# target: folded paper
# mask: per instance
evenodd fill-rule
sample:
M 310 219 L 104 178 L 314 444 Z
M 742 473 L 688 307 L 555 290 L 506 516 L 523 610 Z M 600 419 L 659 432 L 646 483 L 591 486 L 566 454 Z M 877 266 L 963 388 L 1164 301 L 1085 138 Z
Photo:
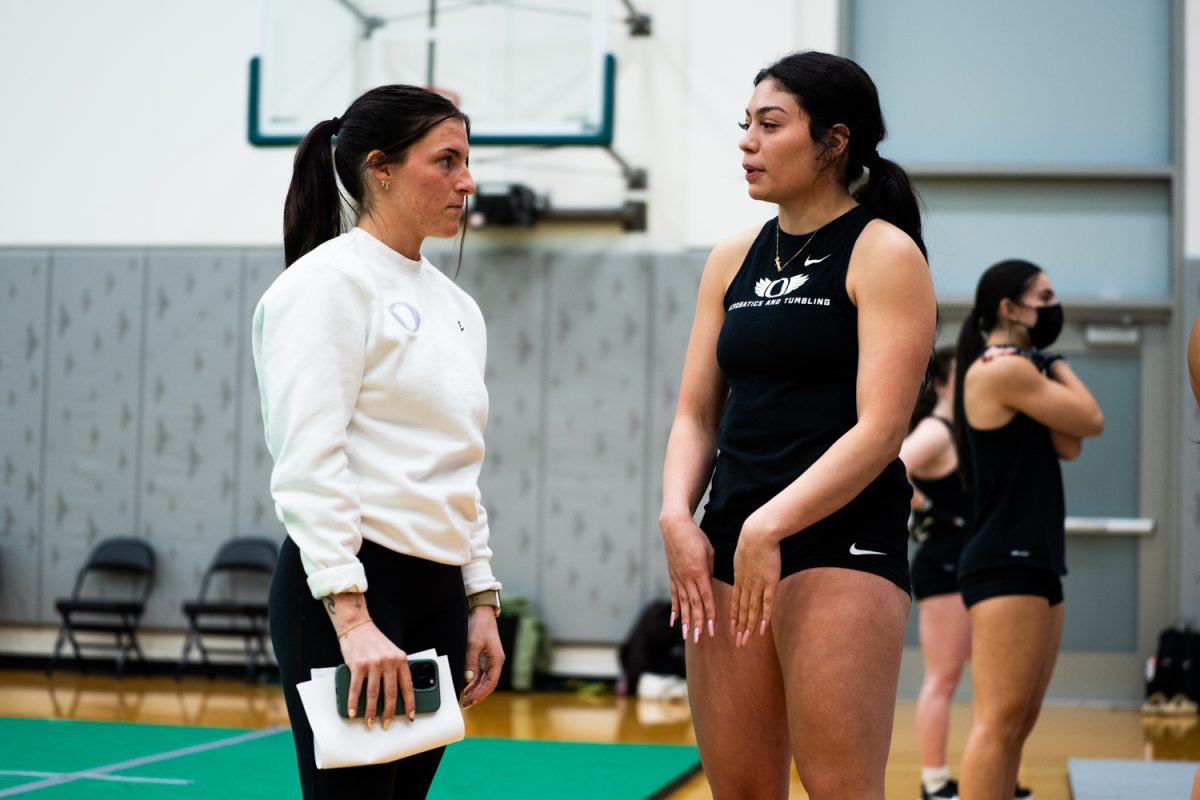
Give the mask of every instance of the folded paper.
M 388 731 L 378 724 L 369 729 L 362 719 L 345 719 L 338 715 L 334 677 L 335 667 L 312 669 L 310 680 L 297 686 L 313 735 L 316 764 L 319 769 L 328 769 L 386 763 L 462 740 L 466 734 L 462 712 L 455 694 L 448 659 L 431 649 L 409 655 L 409 659 L 428 658 L 438 662 L 441 703 L 437 712 L 419 714 L 411 722 L 400 707 Z

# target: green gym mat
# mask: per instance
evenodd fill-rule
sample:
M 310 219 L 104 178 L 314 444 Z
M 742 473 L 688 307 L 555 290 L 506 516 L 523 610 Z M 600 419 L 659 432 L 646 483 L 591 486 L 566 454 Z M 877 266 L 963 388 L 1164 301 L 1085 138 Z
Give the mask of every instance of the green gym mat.
M 250 730 L 26 719 L 0 719 L 0 796 L 50 800 L 144 800 L 234 800 L 238 798 L 300 798 L 292 738 L 289 729 Z M 429 798 L 443 800 L 479 796 L 481 786 L 489 800 L 556 798 L 621 800 L 661 797 L 699 769 L 698 754 L 693 746 L 603 744 L 472 738 L 448 748 Z

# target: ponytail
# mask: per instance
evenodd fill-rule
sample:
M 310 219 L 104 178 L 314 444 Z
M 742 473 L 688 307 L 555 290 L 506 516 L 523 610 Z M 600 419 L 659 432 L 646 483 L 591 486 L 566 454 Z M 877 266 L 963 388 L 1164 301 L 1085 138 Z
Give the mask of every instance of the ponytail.
M 926 246 L 923 240 L 919 202 L 906 171 L 896 163 L 880 156 L 875 151 L 864 161 L 868 171 L 868 180 L 853 193 L 854 199 L 869 209 L 877 216 L 894 225 L 909 235 L 919 248 L 923 256 L 928 257 Z
M 284 211 L 284 243 L 285 269 L 297 260 L 320 244 L 343 233 L 343 213 L 334 169 L 332 140 L 341 121 L 335 118 L 315 124 L 299 146 L 294 160 L 292 177 L 286 197 Z
M 965 490 L 970 491 L 974 480 L 969 440 L 967 436 L 964 400 L 964 385 L 965 373 L 983 348 L 985 340 L 983 334 L 981 317 L 976 308 L 972 308 L 963 322 L 957 341 L 955 353 L 953 438 L 958 459 L 958 471 Z

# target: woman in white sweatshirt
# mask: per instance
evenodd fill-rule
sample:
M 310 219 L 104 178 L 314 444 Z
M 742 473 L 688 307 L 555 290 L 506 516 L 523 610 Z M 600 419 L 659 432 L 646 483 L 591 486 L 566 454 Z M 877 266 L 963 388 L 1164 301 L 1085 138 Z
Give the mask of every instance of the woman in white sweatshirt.
M 267 443 L 275 462 L 270 488 L 287 534 L 271 589 L 270 624 L 295 740 L 305 798 L 425 797 L 443 753 L 440 749 L 384 765 L 326 771 L 316 770 L 310 729 L 295 687 L 314 668 L 347 663 L 352 671 L 349 705 L 353 710 L 365 679 L 366 725 L 388 728 L 397 713 L 413 718 L 415 701 L 406 653 L 432 648 L 448 657 L 465 707 L 481 701 L 495 688 L 504 659 L 497 631 L 500 584 L 491 573 L 487 518 L 477 487 L 489 401 L 483 380 L 486 348 L 484 321 L 475 302 L 420 254 L 425 237 L 452 238 L 475 185 L 468 170 L 468 119 L 445 97 L 413 86 L 383 86 L 365 93 L 339 117 L 316 124 L 297 150 L 284 213 L 285 271 L 265 293 L 253 314 L 253 344 Z M 357 225 L 344 234 L 338 179 L 352 205 Z M 374 711 L 379 696 L 386 701 L 378 720 Z

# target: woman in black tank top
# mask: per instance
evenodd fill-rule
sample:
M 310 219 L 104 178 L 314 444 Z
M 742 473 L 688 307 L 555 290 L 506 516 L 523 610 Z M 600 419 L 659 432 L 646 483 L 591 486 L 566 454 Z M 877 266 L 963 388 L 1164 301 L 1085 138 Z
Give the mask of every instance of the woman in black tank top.
M 970 635 L 968 615 L 957 586 L 958 563 L 971 513 L 971 499 L 962 486 L 953 436 L 953 402 L 954 348 L 942 347 L 935 352 L 931 380 L 914 414 L 914 424 L 899 453 L 914 487 L 912 530 L 920 544 L 912 559 L 912 581 L 918 609 L 920 642 L 923 659 L 923 679 L 916 707 L 917 742 L 922 768 L 921 800 L 956 797 L 957 792 L 946 761 L 951 702 L 969 653 Z
M 993 265 L 980 279 L 973 308 L 960 331 L 956 357 L 956 440 L 961 471 L 975 501 L 973 523 L 961 558 L 959 585 L 971 619 L 973 696 L 972 727 L 964 754 L 960 781 L 963 798 L 1013 798 L 1022 747 L 1034 725 L 1053 670 L 1061 637 L 1063 610 L 1060 576 L 1064 574 L 1064 501 L 1059 460 L 1078 457 L 1084 437 L 1100 435 L 1104 419 L 1095 399 L 1061 356 L 1044 352 L 1062 329 L 1062 311 L 1048 277 L 1040 268 L 1026 261 L 1012 260 Z
M 673 616 L 679 616 L 686 644 L 689 692 L 703 766 L 715 798 L 786 798 L 791 759 L 812 798 L 849 797 L 882 800 L 904 628 L 909 609 L 906 518 L 911 491 L 897 456 L 931 351 L 936 309 L 915 200 L 904 171 L 875 151 L 885 131 L 873 82 L 853 61 L 812 51 L 789 56 L 758 74 L 739 142 L 751 197 L 778 205 L 779 217 L 716 245 L 703 274 L 665 466 L 661 522 L 672 590 Z M 710 498 L 700 526 L 692 517 L 711 479 Z M 852 195 L 848 188 L 866 168 L 870 178 Z

